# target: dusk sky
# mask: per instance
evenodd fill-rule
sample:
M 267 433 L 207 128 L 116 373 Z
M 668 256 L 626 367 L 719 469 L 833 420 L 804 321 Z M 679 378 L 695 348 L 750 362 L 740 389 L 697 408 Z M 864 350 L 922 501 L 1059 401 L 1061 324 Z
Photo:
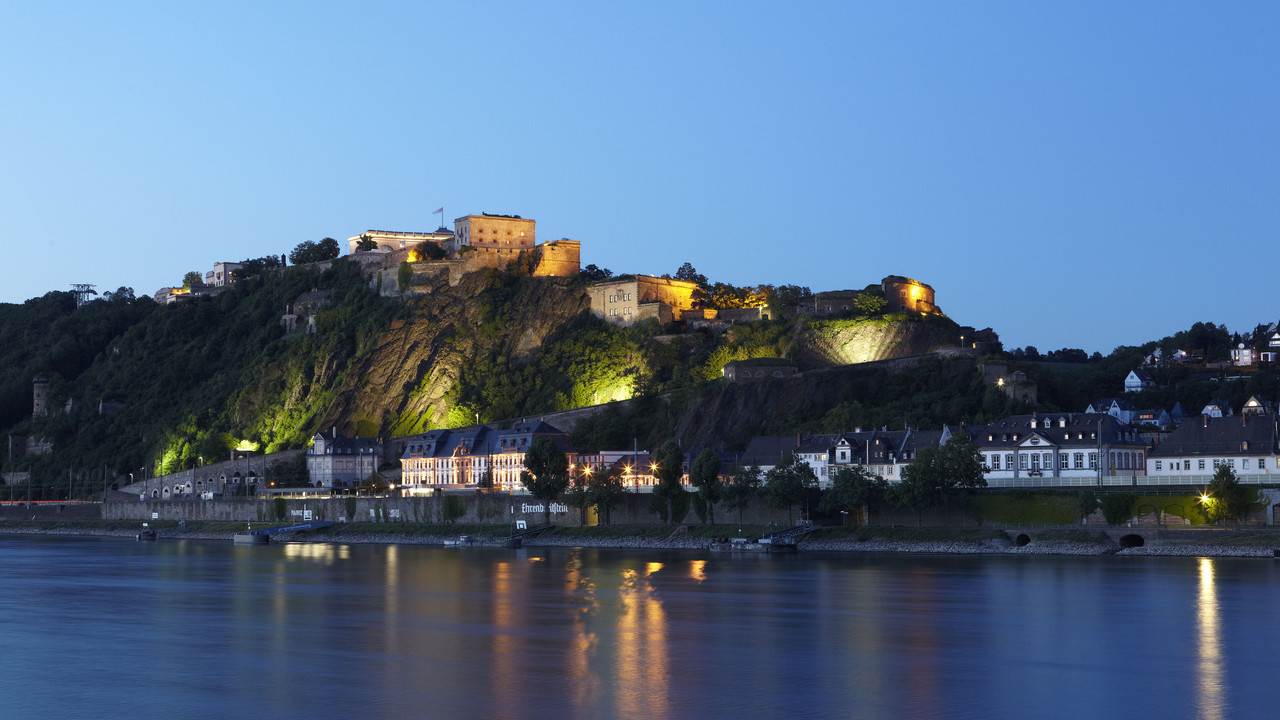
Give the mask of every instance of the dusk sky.
M 816 291 L 862 287 L 892 273 L 931 283 L 942 311 L 961 324 L 996 328 L 1006 346 L 1077 347 L 1105 353 L 1211 320 L 1242 332 L 1280 317 L 1280 3 L 1101 2 L 325 3 L 54 2 L 8 3 L 0 13 L 1 220 L 6 237 L 0 302 L 18 302 L 81 282 L 151 294 L 215 263 L 288 252 L 301 241 L 348 237 L 368 229 L 423 231 L 472 212 L 535 217 L 539 239 L 581 240 L 584 260 L 619 272 L 672 273 L 686 260 L 714 281 L 805 285 Z

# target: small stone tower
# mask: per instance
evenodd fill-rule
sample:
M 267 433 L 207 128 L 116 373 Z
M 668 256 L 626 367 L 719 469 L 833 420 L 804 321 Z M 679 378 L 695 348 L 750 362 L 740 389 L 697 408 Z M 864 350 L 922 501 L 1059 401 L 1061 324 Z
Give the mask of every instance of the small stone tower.
M 33 380 L 33 417 L 47 417 L 47 402 L 49 379 L 44 376 L 36 376 Z

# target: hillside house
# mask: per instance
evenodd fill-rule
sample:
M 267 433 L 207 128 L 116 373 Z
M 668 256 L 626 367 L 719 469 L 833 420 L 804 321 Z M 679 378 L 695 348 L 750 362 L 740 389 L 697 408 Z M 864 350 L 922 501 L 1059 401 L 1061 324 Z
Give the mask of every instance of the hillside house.
M 1155 388 L 1156 383 L 1153 377 L 1148 373 L 1141 369 L 1135 369 L 1130 372 L 1126 378 L 1124 383 L 1125 387 L 1125 392 L 1138 392 L 1143 390 Z

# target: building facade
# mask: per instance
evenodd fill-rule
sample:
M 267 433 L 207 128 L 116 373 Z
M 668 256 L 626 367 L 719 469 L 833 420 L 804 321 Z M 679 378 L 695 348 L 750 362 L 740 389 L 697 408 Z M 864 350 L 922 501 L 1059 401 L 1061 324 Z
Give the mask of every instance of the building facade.
M 540 421 L 525 421 L 515 424 L 510 430 L 496 430 L 483 425 L 462 429 L 440 429 L 410 437 L 401 459 L 402 474 L 401 485 L 406 495 L 428 495 L 443 489 L 473 487 L 490 487 L 495 490 L 520 493 L 525 492 L 521 479 L 524 457 L 532 440 L 540 436 L 549 437 L 566 456 L 571 466 L 579 462 L 568 443 L 567 433 Z
M 311 486 L 319 488 L 346 489 L 359 487 L 362 482 L 378 471 L 382 454 L 382 444 L 380 439 L 345 438 L 333 430 L 317 433 L 313 438 L 313 443 L 306 451 L 306 463 Z
M 1134 429 L 1109 414 L 1093 413 L 1054 413 L 1011 416 L 985 426 L 968 427 L 963 429 L 983 455 L 988 486 L 1014 488 L 1112 486 L 1137 485 L 1146 474 L 1147 444 Z
M 929 314 L 943 314 L 936 304 L 935 290 L 929 285 L 903 276 L 889 276 L 882 279 L 881 288 L 886 304 L 886 313 L 906 312 Z
M 1276 415 L 1263 412 L 1252 412 L 1235 416 L 1212 417 L 1207 414 L 1183 423 L 1149 453 L 1146 482 L 1139 484 L 1208 486 L 1219 466 L 1225 465 L 1233 470 L 1239 482 L 1249 484 L 1280 483 L 1280 446 Z
M 627 325 L 650 318 L 657 318 L 661 321 L 681 320 L 685 312 L 692 309 L 694 291 L 698 288 L 696 283 L 667 278 L 639 275 L 634 277 L 598 283 L 588 288 L 592 314 L 620 325 Z
M 503 215 L 483 213 L 479 215 L 468 215 L 455 219 L 454 237 L 458 247 L 468 247 L 504 249 L 529 249 L 535 246 L 536 220 L 523 218 L 517 215 Z

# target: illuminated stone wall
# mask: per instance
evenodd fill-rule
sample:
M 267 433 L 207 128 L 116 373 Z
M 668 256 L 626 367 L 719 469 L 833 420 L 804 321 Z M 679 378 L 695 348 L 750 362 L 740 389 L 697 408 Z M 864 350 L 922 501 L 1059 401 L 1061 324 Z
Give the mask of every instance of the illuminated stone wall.
M 539 258 L 533 274 L 537 276 L 566 277 L 576 277 L 580 272 L 580 242 L 565 239 L 546 242 L 538 246 Z
M 917 312 L 931 314 L 943 314 L 936 304 L 935 291 L 931 286 L 910 278 L 898 276 L 888 276 L 882 280 L 882 291 L 887 304 L 886 312 Z
M 643 307 L 649 304 L 660 303 L 669 307 L 672 319 L 681 320 L 684 312 L 692 309 L 692 294 L 697 287 L 695 283 L 671 279 L 640 275 L 632 279 L 599 283 L 587 289 L 591 300 L 591 310 L 594 315 L 619 324 L 628 325 L 648 317 L 660 316 L 662 310 Z
M 455 220 L 455 240 L 462 246 L 525 249 L 535 247 L 536 220 L 514 217 L 482 214 L 464 216 Z

